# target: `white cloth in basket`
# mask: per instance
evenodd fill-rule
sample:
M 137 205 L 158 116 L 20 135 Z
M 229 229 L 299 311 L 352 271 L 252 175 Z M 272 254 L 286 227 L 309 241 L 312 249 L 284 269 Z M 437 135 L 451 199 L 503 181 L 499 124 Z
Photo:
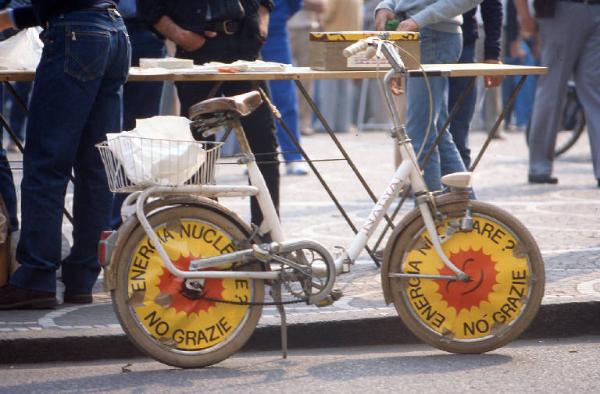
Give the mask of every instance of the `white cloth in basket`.
M 119 133 L 107 134 L 107 145 L 123 167 L 125 174 L 131 182 L 137 185 L 157 185 L 166 186 L 183 184 L 196 174 L 206 159 L 206 151 L 201 144 L 193 139 L 189 126 L 190 122 L 187 118 L 174 116 L 157 116 L 152 118 L 136 120 L 136 129 Z

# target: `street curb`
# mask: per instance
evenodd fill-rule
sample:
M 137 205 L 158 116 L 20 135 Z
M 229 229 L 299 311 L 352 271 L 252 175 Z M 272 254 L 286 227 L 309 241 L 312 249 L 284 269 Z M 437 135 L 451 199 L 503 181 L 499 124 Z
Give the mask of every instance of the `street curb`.
M 82 361 L 139 357 L 144 356 L 128 339 L 124 334 L 112 335 L 98 335 L 81 336 L 68 335 L 49 338 L 20 338 L 0 340 L 0 364 Z M 288 325 L 288 349 L 352 346 L 365 346 L 387 344 L 398 344 L 419 343 L 418 339 L 411 334 L 397 316 L 318 322 Z M 589 335 L 600 335 L 600 302 L 584 302 L 580 303 L 548 304 L 542 305 L 534 321 L 520 338 L 559 338 Z M 280 326 L 264 326 L 257 329 L 243 350 L 280 350 Z

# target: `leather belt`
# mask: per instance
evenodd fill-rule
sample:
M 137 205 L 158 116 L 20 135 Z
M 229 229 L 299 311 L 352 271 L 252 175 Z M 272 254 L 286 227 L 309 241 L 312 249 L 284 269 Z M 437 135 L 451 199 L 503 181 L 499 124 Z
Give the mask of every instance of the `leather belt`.
M 207 22 L 204 27 L 205 31 L 211 31 L 219 33 L 223 33 L 226 35 L 231 35 L 235 34 L 240 31 L 241 25 L 240 21 L 234 20 L 226 20 L 224 21 L 215 21 Z

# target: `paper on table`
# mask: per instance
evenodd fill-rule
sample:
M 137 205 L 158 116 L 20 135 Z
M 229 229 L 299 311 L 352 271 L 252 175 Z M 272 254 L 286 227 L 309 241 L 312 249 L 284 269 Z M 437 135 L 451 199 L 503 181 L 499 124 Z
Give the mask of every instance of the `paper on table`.
M 139 61 L 139 65 L 141 69 L 154 68 L 177 69 L 187 68 L 191 68 L 195 65 L 192 59 L 185 59 L 170 57 L 165 58 L 141 58 Z
M 131 74 L 140 75 L 153 75 L 170 74 L 177 75 L 192 74 L 196 75 L 205 74 L 217 74 L 218 70 L 214 67 L 206 66 L 194 65 L 193 67 L 189 68 L 173 69 L 169 69 L 161 67 L 143 68 L 137 67 L 133 67 L 129 70 Z
M 270 72 L 285 71 L 287 67 L 292 66 L 281 63 L 260 61 L 262 60 L 250 61 L 239 60 L 232 63 L 209 62 L 204 64 L 206 66 L 211 66 L 217 68 L 221 72 L 229 72 L 233 73 L 238 72 Z
M 108 147 L 122 165 L 126 175 L 131 182 L 137 185 L 159 185 L 166 186 L 183 184 L 197 173 L 206 158 L 206 152 L 201 143 L 194 141 L 189 126 L 190 122 L 187 118 L 172 116 L 158 116 L 153 118 L 143 119 L 138 119 L 134 130 L 118 133 L 107 134 L 107 143 Z

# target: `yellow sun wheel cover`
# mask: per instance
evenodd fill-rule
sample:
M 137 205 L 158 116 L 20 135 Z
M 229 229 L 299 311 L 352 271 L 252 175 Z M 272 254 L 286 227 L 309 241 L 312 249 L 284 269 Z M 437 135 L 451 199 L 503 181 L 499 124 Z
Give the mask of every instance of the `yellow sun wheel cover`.
M 145 237 L 135 248 L 128 274 L 128 291 L 130 307 L 134 310 L 138 320 L 153 338 L 164 344 L 180 350 L 197 351 L 215 346 L 228 339 L 243 321 L 247 314 L 249 306 L 216 302 L 207 299 L 247 302 L 252 301 L 253 285 L 252 280 L 240 279 L 206 279 L 203 283 L 203 290 L 199 292 L 186 290 L 184 280 L 173 275 L 167 269 L 150 241 Z M 235 250 L 231 239 L 217 227 L 202 221 L 191 219 L 184 219 L 173 225 L 158 227 L 155 231 L 172 262 L 181 270 L 188 270 L 191 261 L 203 257 L 209 257 L 231 252 Z
M 474 340 L 484 338 L 511 324 L 521 313 L 529 294 L 530 269 L 526 255 L 518 241 L 504 225 L 481 216 L 475 216 L 473 230 L 469 232 L 457 232 L 447 241 L 443 243 L 443 251 L 457 267 L 471 276 L 468 282 L 411 278 L 405 281 L 404 290 L 409 309 L 426 327 L 440 334 L 453 339 Z M 453 275 L 452 271 L 439 259 L 431 243 L 429 234 L 425 230 L 413 244 L 411 249 L 404 257 L 402 271 L 408 273 L 443 275 Z M 448 222 L 438 228 L 438 232 L 444 235 Z

